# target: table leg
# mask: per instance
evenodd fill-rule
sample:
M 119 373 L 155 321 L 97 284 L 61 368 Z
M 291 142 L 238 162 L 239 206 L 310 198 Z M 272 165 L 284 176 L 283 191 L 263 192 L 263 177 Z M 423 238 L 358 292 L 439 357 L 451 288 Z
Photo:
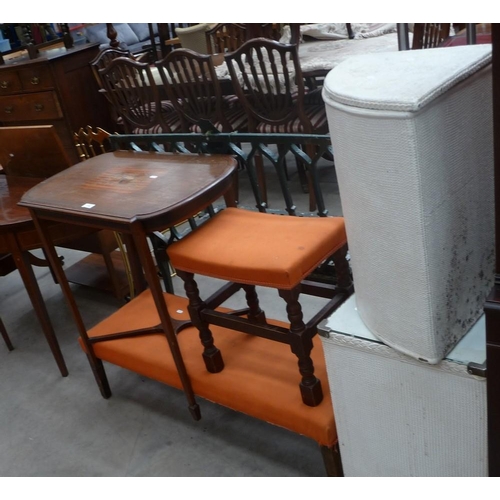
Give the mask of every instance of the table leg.
M 5 327 L 1 318 L 0 319 L 0 332 L 5 343 L 9 351 L 12 351 L 14 348 L 9 337 Z
M 10 250 L 15 262 L 43 331 L 50 348 L 58 366 L 62 376 L 65 377 L 69 374 L 61 351 L 41 293 L 31 265 L 29 252 L 22 251 L 14 234 L 8 234 L 7 237 L 9 241 Z
M 162 327 L 170 348 L 171 353 L 177 369 L 189 406 L 191 414 L 195 420 L 200 420 L 201 416 L 199 405 L 196 402 L 193 389 L 185 366 L 172 323 L 165 301 L 162 288 L 157 273 L 155 264 L 152 257 L 150 248 L 147 241 L 147 236 L 139 222 L 132 225 L 132 235 L 139 255 L 141 259 L 146 276 L 161 322 Z
M 107 399 L 112 395 L 109 386 L 102 362 L 96 357 L 88 339 L 87 332 L 70 287 L 53 243 L 49 235 L 49 231 L 45 221 L 39 220 L 35 213 L 30 210 L 33 221 L 39 235 L 45 251 L 46 256 L 51 264 L 52 268 L 75 321 L 77 328 L 86 348 L 88 358 L 98 386 L 103 397 Z

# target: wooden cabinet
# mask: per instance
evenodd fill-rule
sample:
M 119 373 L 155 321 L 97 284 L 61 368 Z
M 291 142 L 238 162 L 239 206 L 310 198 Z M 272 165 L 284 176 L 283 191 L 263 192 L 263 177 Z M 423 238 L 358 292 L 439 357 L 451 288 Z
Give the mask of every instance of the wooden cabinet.
M 72 162 L 77 163 L 78 157 L 74 144 L 72 134 L 80 128 L 88 125 L 101 127 L 112 132 L 114 127 L 106 100 L 98 91 L 89 63 L 98 54 L 99 44 L 87 44 L 69 49 L 62 47 L 54 48 L 41 52 L 38 58 L 30 60 L 27 56 L 6 60 L 4 65 L 0 66 L 0 125 L 14 126 L 50 124 L 54 125 Z

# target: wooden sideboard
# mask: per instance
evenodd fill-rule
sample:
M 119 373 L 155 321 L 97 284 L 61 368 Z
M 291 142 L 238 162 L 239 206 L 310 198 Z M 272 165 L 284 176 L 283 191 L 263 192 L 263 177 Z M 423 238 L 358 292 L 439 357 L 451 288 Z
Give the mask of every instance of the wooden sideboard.
M 99 43 L 78 46 L 68 49 L 61 47 L 45 50 L 35 59 L 30 60 L 27 54 L 7 60 L 0 67 L 0 126 L 17 126 L 51 124 L 55 127 L 72 162 L 77 163 L 78 157 L 73 140 L 73 132 L 88 125 L 101 127 L 114 133 L 114 127 L 106 100 L 98 91 L 89 63 L 99 53 Z

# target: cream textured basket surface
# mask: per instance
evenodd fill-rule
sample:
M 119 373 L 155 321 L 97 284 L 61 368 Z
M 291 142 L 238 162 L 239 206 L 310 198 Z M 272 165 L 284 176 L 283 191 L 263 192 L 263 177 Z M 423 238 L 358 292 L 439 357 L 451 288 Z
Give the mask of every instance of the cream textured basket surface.
M 486 358 L 485 323 L 483 315 L 445 359 L 436 365 L 426 364 L 400 353 L 374 337 L 362 322 L 356 309 L 355 296 L 351 297 L 319 327 L 334 410 L 344 473 L 346 477 L 475 477 L 488 475 L 487 440 L 486 378 L 468 374 L 468 364 L 472 362 L 481 365 Z
M 439 363 L 479 318 L 494 275 L 493 165 L 492 134 L 491 45 L 468 46 L 369 54 L 350 58 L 340 64 L 327 75 L 323 88 L 343 213 L 345 219 L 359 315 L 372 333 L 389 345 L 403 353 L 431 364 Z

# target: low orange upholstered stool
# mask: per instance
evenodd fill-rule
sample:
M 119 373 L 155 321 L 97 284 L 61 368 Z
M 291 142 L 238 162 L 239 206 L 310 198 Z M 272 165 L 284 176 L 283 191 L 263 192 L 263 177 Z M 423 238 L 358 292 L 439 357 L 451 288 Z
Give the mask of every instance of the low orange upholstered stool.
M 190 302 L 189 311 L 194 325 L 199 329 L 206 369 L 215 374 L 224 369 L 223 350 L 216 346 L 210 325 L 217 325 L 287 344 L 298 359 L 299 370 L 302 377 L 299 386 L 303 401 L 306 405 L 315 406 L 321 403 L 323 396 L 320 379 L 314 374 L 314 365 L 311 355 L 313 344 L 312 340 L 317 332 L 317 324 L 343 302 L 352 292 L 352 284 L 346 259 L 347 243 L 343 217 L 297 217 L 269 214 L 234 208 L 227 208 L 185 237 L 168 248 L 168 255 L 173 266 L 184 282 L 185 291 Z M 255 285 L 275 288 L 284 300 L 290 324 L 279 328 L 268 323 L 259 303 Z M 316 268 L 330 257 L 334 259 L 337 285 L 329 287 L 305 280 Z M 308 323 L 304 323 L 299 297 L 302 292 L 331 299 Z M 226 280 L 228 283 L 208 299 L 202 301 L 194 278 L 195 274 Z M 215 309 L 240 289 L 245 290 L 248 307 L 239 315 L 221 313 Z
M 179 346 L 195 393 L 201 397 L 224 406 L 313 439 L 320 445 L 329 475 L 342 475 L 333 409 L 328 386 L 322 403 L 313 408 L 302 404 L 296 386 L 299 376 L 294 358 L 290 354 L 286 345 L 216 327 L 214 332 L 226 356 L 226 365 L 223 372 L 216 374 L 208 373 L 201 357 L 198 330 L 191 325 L 183 329 L 182 325 L 189 319 L 187 299 L 164 293 L 172 323 L 177 326 Z M 160 320 L 150 291 L 146 290 L 132 301 L 91 329 L 87 334 L 92 341 L 94 354 L 100 359 L 182 390 L 182 385 L 165 336 L 161 333 L 130 336 L 126 338 L 116 337 L 116 332 L 133 331 L 144 331 L 159 324 Z M 318 375 L 328 384 L 324 357 L 321 342 L 317 337 L 314 341 L 315 348 L 312 354 Z M 85 343 L 80 339 L 81 348 L 85 350 Z

